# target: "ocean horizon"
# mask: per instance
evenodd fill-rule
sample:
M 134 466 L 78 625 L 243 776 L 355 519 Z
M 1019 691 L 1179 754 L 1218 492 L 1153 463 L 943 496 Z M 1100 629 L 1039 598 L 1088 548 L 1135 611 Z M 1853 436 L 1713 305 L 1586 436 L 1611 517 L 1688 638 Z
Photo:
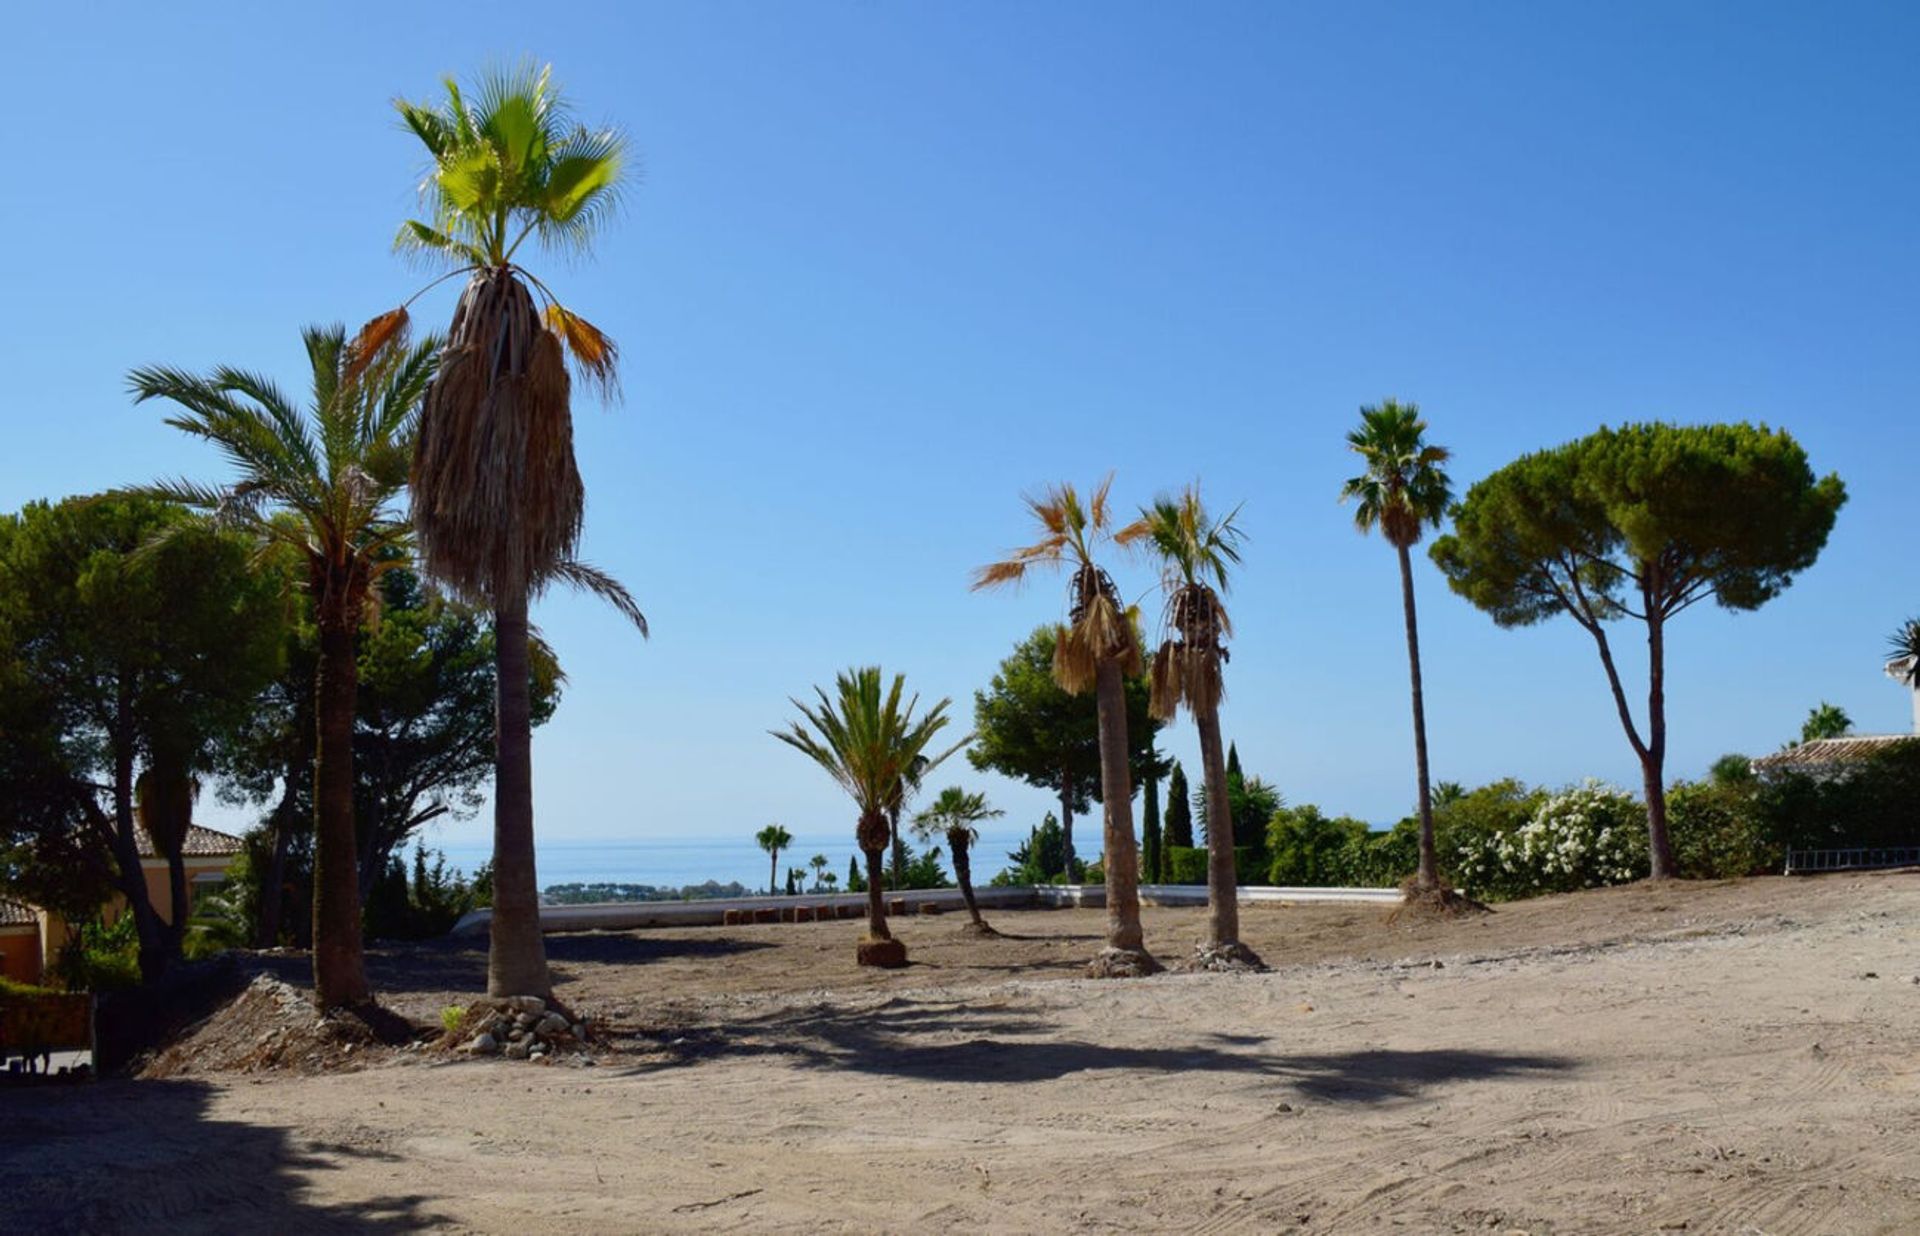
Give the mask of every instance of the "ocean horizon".
M 536 841 L 536 871 L 539 888 L 578 883 L 633 883 L 675 888 L 707 881 L 737 882 L 751 889 L 765 890 L 769 875 L 769 859 L 748 834 L 737 840 L 592 841 L 580 840 Z M 780 859 L 782 886 L 787 867 L 806 867 L 812 855 L 825 855 L 844 889 L 849 863 L 858 853 L 849 828 L 845 835 L 798 835 Z M 1024 829 L 986 831 L 972 849 L 974 879 L 982 885 L 1009 864 L 1005 856 L 1027 840 L 1028 832 Z M 427 849 L 444 853 L 450 865 L 469 874 L 491 858 L 491 842 L 438 842 L 426 838 Z M 1083 834 L 1076 821 L 1076 846 L 1083 859 L 1099 851 L 1098 825 Z M 941 867 L 952 878 L 951 856 L 941 842 Z

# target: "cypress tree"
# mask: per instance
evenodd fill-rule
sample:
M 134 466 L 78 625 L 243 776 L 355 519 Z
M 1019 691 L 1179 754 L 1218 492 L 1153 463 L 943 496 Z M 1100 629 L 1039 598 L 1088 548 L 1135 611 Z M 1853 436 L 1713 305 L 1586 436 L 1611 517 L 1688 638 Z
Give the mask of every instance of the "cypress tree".
M 1167 806 L 1164 822 L 1164 842 L 1166 847 L 1192 848 L 1194 843 L 1188 785 L 1182 767 L 1176 761 L 1170 774 Z

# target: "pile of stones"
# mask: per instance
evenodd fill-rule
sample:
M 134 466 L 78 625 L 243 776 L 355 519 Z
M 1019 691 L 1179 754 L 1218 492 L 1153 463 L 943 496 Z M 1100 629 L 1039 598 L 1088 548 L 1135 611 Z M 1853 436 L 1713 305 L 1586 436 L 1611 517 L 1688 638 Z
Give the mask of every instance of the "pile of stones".
M 518 1060 L 541 1060 L 558 1052 L 585 1048 L 588 1028 L 581 1022 L 571 1021 L 564 1011 L 537 997 L 523 996 L 477 1002 L 469 1007 L 461 1023 L 461 1033 L 474 1032 L 461 1049 L 471 1055 L 499 1055 Z

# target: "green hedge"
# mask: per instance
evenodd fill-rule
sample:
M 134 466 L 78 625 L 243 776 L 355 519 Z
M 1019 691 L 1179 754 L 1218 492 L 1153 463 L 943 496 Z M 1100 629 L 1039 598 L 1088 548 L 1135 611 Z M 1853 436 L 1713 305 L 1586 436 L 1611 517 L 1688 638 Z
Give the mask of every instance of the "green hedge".
M 1188 847 L 1168 846 L 1165 851 L 1167 870 L 1167 883 L 1179 885 L 1205 885 L 1208 881 L 1208 851 L 1203 847 Z M 1236 880 L 1240 885 L 1264 884 L 1267 866 L 1264 848 L 1256 847 L 1235 847 Z

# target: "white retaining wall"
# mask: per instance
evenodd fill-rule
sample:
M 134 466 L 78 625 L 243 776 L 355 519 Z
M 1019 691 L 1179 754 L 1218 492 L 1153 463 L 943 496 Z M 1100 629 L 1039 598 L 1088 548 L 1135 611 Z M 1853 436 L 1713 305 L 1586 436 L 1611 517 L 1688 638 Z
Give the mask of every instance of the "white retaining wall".
M 629 902 L 541 906 L 541 924 L 545 933 L 720 924 L 726 911 L 793 907 L 866 906 L 866 893 L 830 895 L 766 896 L 690 901 Z M 1104 907 L 1106 889 L 1101 885 L 986 887 L 976 889 L 976 900 L 982 908 L 1021 908 Z M 1325 902 L 1395 904 L 1401 893 L 1392 889 L 1243 886 L 1238 889 L 1239 902 L 1259 904 Z M 1208 899 L 1205 885 L 1141 885 L 1140 894 L 1143 904 L 1170 906 L 1204 905 Z M 921 905 L 932 905 L 948 911 L 963 910 L 964 901 L 958 889 L 889 891 L 887 901 L 905 900 L 908 914 L 919 914 Z M 491 909 L 480 909 L 463 916 L 450 932 L 455 935 L 476 934 L 489 929 Z

